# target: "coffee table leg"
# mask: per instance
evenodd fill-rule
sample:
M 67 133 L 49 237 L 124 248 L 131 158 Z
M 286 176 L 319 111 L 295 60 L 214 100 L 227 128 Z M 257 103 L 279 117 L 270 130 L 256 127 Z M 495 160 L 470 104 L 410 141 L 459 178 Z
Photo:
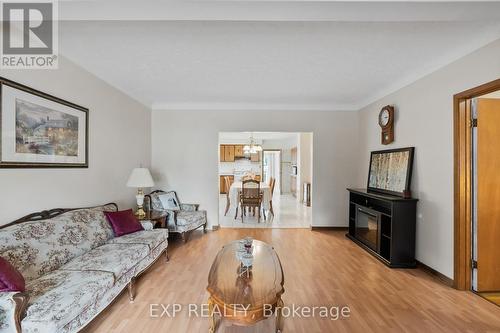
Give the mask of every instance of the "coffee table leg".
M 214 311 L 214 305 L 213 301 L 211 297 L 209 297 L 208 302 L 208 307 L 209 311 L 210 321 L 209 333 L 215 333 L 216 323 Z
M 281 333 L 282 331 L 282 319 L 283 321 L 282 314 L 282 309 L 284 305 L 283 301 L 282 301 L 281 297 L 280 297 L 277 302 L 276 311 L 277 311 L 276 322 L 276 333 Z

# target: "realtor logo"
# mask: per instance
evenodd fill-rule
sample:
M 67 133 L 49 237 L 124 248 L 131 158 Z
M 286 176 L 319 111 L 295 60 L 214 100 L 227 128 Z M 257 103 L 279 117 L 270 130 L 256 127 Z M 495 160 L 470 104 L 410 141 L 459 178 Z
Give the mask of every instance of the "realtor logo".
M 2 39 L 1 68 L 5 69 L 9 68 L 14 69 L 57 69 L 57 2 L 53 1 L 32 1 L 29 2 L 9 1 L 1 3 L 2 13 Z

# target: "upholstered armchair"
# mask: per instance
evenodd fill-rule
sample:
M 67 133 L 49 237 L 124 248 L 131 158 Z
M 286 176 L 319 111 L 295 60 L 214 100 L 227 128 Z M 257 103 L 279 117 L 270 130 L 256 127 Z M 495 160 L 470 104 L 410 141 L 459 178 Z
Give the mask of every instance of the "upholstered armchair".
M 205 210 L 199 210 L 199 204 L 190 204 L 180 203 L 180 202 L 175 191 L 166 192 L 161 190 L 156 190 L 145 196 L 146 204 L 149 209 L 163 211 L 167 211 L 167 225 L 169 232 L 178 233 L 181 235 L 183 242 L 186 242 L 188 237 L 189 233 L 203 226 L 203 231 L 206 232 L 207 220 L 207 215 Z

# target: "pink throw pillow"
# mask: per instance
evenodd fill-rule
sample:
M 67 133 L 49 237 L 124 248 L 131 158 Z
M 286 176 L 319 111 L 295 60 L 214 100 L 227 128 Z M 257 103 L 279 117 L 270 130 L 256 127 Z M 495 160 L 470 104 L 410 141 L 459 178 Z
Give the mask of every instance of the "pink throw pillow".
M 142 226 L 136 217 L 131 209 L 128 210 L 112 212 L 104 212 L 105 215 L 112 228 L 115 235 L 117 237 L 139 231 L 144 230 Z
M 17 291 L 21 292 L 25 291 L 25 280 L 21 273 L 9 262 L 1 257 L 0 258 L 0 292 L 6 292 Z

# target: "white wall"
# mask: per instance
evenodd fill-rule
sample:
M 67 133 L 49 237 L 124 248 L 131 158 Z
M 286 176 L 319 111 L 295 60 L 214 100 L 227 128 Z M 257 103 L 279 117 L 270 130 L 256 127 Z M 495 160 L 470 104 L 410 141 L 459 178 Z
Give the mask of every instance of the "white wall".
M 146 166 L 150 163 L 150 110 L 63 57 L 59 57 L 59 70 L 0 70 L 1 76 L 88 108 L 89 112 L 89 169 L 0 169 L 0 225 L 5 224 L 32 212 L 59 207 L 78 207 L 101 204 L 113 201 L 118 203 L 121 208 L 133 207 L 135 189 L 126 188 L 125 184 L 132 169 L 142 163 Z
M 418 208 L 416 258 L 420 261 L 451 278 L 453 277 L 453 95 L 465 90 L 499 78 L 500 74 L 500 40 L 497 41 L 461 59 L 362 109 L 359 115 L 359 141 L 360 139 L 358 182 L 359 187 L 366 187 L 366 179 L 368 172 L 369 152 L 373 150 L 410 146 L 416 146 L 412 187 L 413 195 L 419 199 Z M 387 147 L 380 144 L 380 129 L 377 123 L 377 117 L 381 107 L 391 103 L 396 106 L 395 142 Z
M 310 184 L 312 181 L 312 168 L 313 166 L 312 161 L 313 157 L 312 155 L 313 133 L 300 133 L 299 137 L 298 154 L 298 168 L 297 187 L 298 193 L 297 198 L 301 203 L 304 197 L 303 192 L 303 183 L 309 182 Z M 351 133 L 351 137 L 353 136 Z
M 356 148 L 357 144 L 357 125 L 358 117 L 355 112 L 280 111 L 252 111 L 252 117 L 244 117 L 245 113 L 237 111 L 176 111 L 154 110 L 152 116 L 152 169 L 161 189 L 177 189 L 181 202 L 201 203 L 201 208 L 208 211 L 209 225 L 218 224 L 218 132 L 258 131 L 263 132 L 313 132 L 313 159 L 314 188 L 313 199 L 313 226 L 347 226 L 347 204 L 348 197 L 346 189 L 355 181 L 356 171 L 352 166 L 357 162 Z M 204 161 L 201 169 L 199 160 Z
M 298 139 L 299 133 L 294 133 L 294 134 L 287 138 L 281 139 L 269 139 L 263 140 L 262 145 L 264 149 L 274 149 L 289 150 L 294 147 L 297 147 L 298 143 Z

